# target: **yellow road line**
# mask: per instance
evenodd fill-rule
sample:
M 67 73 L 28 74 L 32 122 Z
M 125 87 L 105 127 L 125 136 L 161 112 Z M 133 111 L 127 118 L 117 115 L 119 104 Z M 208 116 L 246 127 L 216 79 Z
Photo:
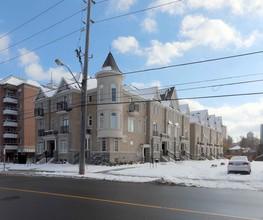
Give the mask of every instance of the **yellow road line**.
M 258 219 L 246 217 L 235 216 L 209 212 L 198 211 L 185 209 L 177 208 L 172 208 L 159 206 L 146 204 L 139 203 L 127 202 L 115 200 L 111 200 L 99 198 L 90 197 L 80 196 L 65 194 L 56 193 L 39 191 L 34 190 L 22 189 L 14 188 L 0 187 L 0 190 L 13 191 L 28 193 L 53 196 L 69 198 L 86 200 L 93 201 L 97 201 L 101 202 L 118 204 L 125 205 L 133 206 L 150 208 L 157 209 L 162 209 L 177 212 L 182 212 L 195 214 L 206 215 L 214 216 L 231 218 L 233 219 L 254 220 L 258 220 Z

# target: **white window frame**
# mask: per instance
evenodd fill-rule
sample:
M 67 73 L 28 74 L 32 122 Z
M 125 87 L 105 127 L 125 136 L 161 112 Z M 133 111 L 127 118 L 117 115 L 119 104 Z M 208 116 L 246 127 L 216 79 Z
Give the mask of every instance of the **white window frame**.
M 116 129 L 118 127 L 117 124 L 118 120 L 117 119 L 117 113 L 116 112 L 112 112 L 111 115 L 111 120 L 110 118 L 111 122 L 111 128 Z
M 99 118 L 99 128 L 103 128 L 104 126 L 104 113 L 100 113 Z
M 61 140 L 59 143 L 59 153 L 68 153 L 68 142 L 65 140 Z
M 128 117 L 128 132 L 134 132 L 135 130 L 135 119 L 134 118 Z
M 111 96 L 111 100 L 112 102 L 116 102 L 117 100 L 117 88 L 116 84 L 111 84 L 111 94 L 110 92 Z

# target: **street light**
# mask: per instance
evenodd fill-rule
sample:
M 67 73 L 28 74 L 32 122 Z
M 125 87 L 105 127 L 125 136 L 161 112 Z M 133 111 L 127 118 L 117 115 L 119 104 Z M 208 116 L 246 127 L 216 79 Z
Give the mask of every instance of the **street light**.
M 62 62 L 61 60 L 57 59 L 55 59 L 55 63 L 60 66 L 66 67 L 69 71 L 75 81 L 78 85 L 78 86 L 82 91 L 82 88 L 77 80 L 69 67 Z
M 76 79 L 70 68 L 60 60 L 56 58 L 55 62 L 56 64 L 67 68 L 73 77 L 73 78 L 78 85 L 81 91 L 81 117 L 80 121 L 81 125 L 80 139 L 81 145 L 80 143 L 79 164 L 79 174 L 83 175 L 84 173 L 85 175 L 85 146 L 86 140 L 85 142 L 86 136 L 85 138 L 86 130 L 86 87 L 85 86 L 81 86 L 77 80 Z
M 85 174 L 85 149 L 86 129 L 86 112 L 87 106 L 86 108 L 87 100 L 87 89 L 88 69 L 89 49 L 89 43 L 90 23 L 90 22 L 91 0 L 86 0 L 88 1 L 83 1 L 87 3 L 87 16 L 86 29 L 85 50 L 83 76 L 82 83 L 82 87 L 78 84 L 81 90 L 81 117 L 80 124 L 81 122 L 80 141 L 81 141 L 79 157 L 79 172 L 80 176 Z M 58 60 L 54 61 L 59 65 L 64 66 L 68 69 L 73 76 L 76 82 L 77 82 L 71 70 L 62 62 Z

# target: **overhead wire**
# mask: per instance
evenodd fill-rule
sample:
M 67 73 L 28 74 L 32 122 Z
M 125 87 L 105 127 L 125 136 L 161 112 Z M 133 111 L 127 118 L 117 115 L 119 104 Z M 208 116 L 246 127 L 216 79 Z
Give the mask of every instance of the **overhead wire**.
M 65 18 L 50 26 L 32 35 L 30 35 L 30 36 L 15 43 L 5 48 L 0 50 L 0 52 L 2 52 L 11 48 L 15 46 L 32 38 L 40 34 L 45 32 L 50 29 L 56 26 L 73 17 L 81 12 L 82 12 L 86 10 L 86 9 L 87 8 L 83 9 L 79 11 L 78 11 L 71 15 Z
M 150 103 L 154 102 L 171 101 L 190 100 L 202 99 L 221 98 L 243 96 L 244 96 L 263 95 L 263 91 L 259 91 L 261 92 L 242 93 L 225 94 L 208 96 L 197 96 L 178 98 L 172 98 L 164 100 L 152 99 L 154 100 L 140 100 L 133 102 L 136 103 Z M 92 106 L 109 105 L 113 105 L 128 104 L 131 102 L 129 101 L 123 101 L 121 102 L 116 102 L 98 103 L 87 103 L 86 106 Z M 71 108 L 71 110 L 77 108 L 81 107 L 81 104 L 80 104 Z M 32 117 L 24 118 L 24 120 L 35 118 L 35 116 L 30 116 Z M 49 112 L 45 114 L 47 115 L 51 114 L 54 112 Z
M 154 6 L 139 10 L 128 13 L 123 14 L 119 15 L 104 19 L 96 21 L 97 20 L 93 21 L 93 24 L 95 24 L 103 22 L 108 21 L 119 18 L 124 17 L 135 14 L 140 13 L 151 10 L 166 6 L 172 4 L 177 3 L 181 1 L 184 1 L 182 0 L 178 0 L 174 1 L 158 5 Z
M 243 81 L 227 83 L 210 85 L 208 86 L 203 86 L 190 88 L 180 89 L 176 89 L 176 92 L 180 91 L 191 90 L 200 89 L 217 87 L 228 86 L 238 85 L 251 83 L 262 82 L 263 80 L 250 80 L 248 81 Z M 133 90 L 127 91 L 130 94 L 125 95 L 124 96 L 122 91 L 121 91 L 117 93 L 117 97 L 120 99 L 131 98 L 135 98 L 141 96 L 149 95 L 153 93 L 149 92 L 142 92 L 138 95 L 134 94 L 137 92 L 145 90 L 149 90 L 149 88 L 144 88 L 146 89 L 140 89 L 132 91 Z M 61 85 L 61 87 L 58 86 L 57 88 L 51 88 L 45 92 L 43 92 L 44 94 L 49 92 L 51 91 L 58 90 L 58 89 L 63 87 L 65 85 Z M 105 94 L 103 98 L 100 100 L 105 102 L 105 101 L 109 100 L 108 95 L 109 94 Z M 157 88 L 158 90 L 162 90 L 171 88 L 173 85 L 168 85 L 170 86 L 163 86 L 163 89 Z M 73 102 L 76 100 L 72 100 L 74 101 L 70 104 L 74 105 L 72 106 L 77 105 L 77 107 L 80 103 L 80 101 L 78 102 Z M 36 97 L 36 95 L 25 97 L 24 100 L 29 99 Z M 246 76 L 250 76 L 257 75 L 259 74 L 245 74 L 247 75 L 243 75 L 243 77 Z M 72 83 L 66 84 L 69 86 L 75 84 L 75 81 L 72 81 Z M 95 99 L 98 97 L 94 97 L 96 98 L 92 100 L 96 102 L 99 100 Z M 31 109 L 28 110 L 31 114 L 33 109 L 32 109 Z M 216 81 L 216 79 L 213 80 Z M 225 97 L 227 96 L 225 95 L 224 95 Z M 92 79 L 87 79 L 90 80 Z M 180 98 L 183 99 L 185 98 Z
M 1 36 L 0 35 L 0 39 L 1 39 L 7 36 L 21 28 L 34 20 L 46 13 L 57 6 L 63 2 L 65 1 L 63 0 L 62 0 L 58 2 L 45 10 L 39 14 L 35 16 L 27 21 L 18 26 L 5 34 Z
M 166 6 L 170 4 L 173 4 L 184 0 L 177 0 L 175 1 L 170 2 L 163 4 L 162 4 L 147 8 L 136 11 L 129 13 L 124 14 L 117 16 L 105 19 L 96 22 L 94 23 L 99 23 L 110 20 L 122 17 L 131 15 L 137 13 L 146 11 L 155 9 L 161 7 Z M 1 62 L 0 61 L 0 65 L 16 59 L 22 56 L 20 55 L 12 58 L 10 58 Z M 26 40 L 31 39 L 33 37 L 45 31 L 47 31 L 45 30 L 43 30 L 33 35 L 28 37 L 29 38 L 23 39 Z M 48 44 L 44 44 L 44 45 L 38 47 L 37 49 L 39 49 L 44 47 Z M 19 43 L 24 42 L 22 41 L 24 40 L 20 41 L 14 45 L 10 46 L 12 47 L 18 44 Z M 46 28 L 47 30 L 49 29 L 54 26 L 53 24 L 50 28 Z M 83 28 L 82 28 L 78 30 L 81 31 L 83 31 Z M 70 35 L 72 34 L 66 34 L 65 37 Z M 8 49 L 10 47 L 3 49 L 4 50 Z M 36 50 L 31 50 L 32 52 Z M 104 2 L 106 1 L 103 1 L 100 3 Z M 63 0 L 60 2 L 65 1 Z M 40 15 L 36 16 L 39 17 Z M 59 40 L 54 40 L 57 41 Z M 43 14 L 42 12 L 41 14 Z M 66 18 L 65 20 L 67 20 Z M 60 21 L 59 23 L 61 23 Z M 64 38 L 63 36 L 62 38 Z

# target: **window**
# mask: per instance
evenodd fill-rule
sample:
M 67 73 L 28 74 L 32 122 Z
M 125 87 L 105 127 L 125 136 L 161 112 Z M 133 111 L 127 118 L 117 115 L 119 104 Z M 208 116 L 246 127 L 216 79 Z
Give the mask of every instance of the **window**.
M 146 129 L 147 123 L 146 118 L 143 122 L 143 133 L 146 134 Z
M 62 126 L 68 126 L 69 124 L 69 119 L 67 117 L 63 117 L 62 120 Z
M 68 149 L 68 145 L 66 140 L 62 140 L 64 141 L 60 141 L 59 148 L 59 153 L 67 153 Z
M 38 145 L 38 153 L 40 154 L 44 152 L 44 144 L 41 142 L 39 142 Z
M 158 131 L 158 126 L 156 122 L 153 122 L 153 131 Z
M 117 89 L 116 84 L 111 84 L 111 100 L 115 102 L 116 100 L 117 102 Z
M 102 128 L 104 127 L 104 115 L 105 114 L 101 113 L 99 119 L 99 127 Z
M 89 96 L 88 98 L 88 102 L 92 102 L 92 96 Z
M 101 143 L 102 151 L 106 151 L 106 138 L 102 138 Z
M 135 124 L 135 120 L 132 118 L 128 118 L 128 131 L 130 132 L 134 132 Z
M 105 86 L 101 85 L 99 87 L 99 101 L 102 102 L 103 100 L 104 87 Z
M 55 130 L 55 126 L 56 128 L 55 124 L 55 120 L 51 120 L 51 130 Z
M 45 129 L 44 128 L 44 123 L 45 122 L 41 121 L 39 123 L 39 130 Z
M 88 121 L 88 126 L 92 126 L 92 116 L 89 116 Z
M 114 113 L 111 113 L 111 128 L 117 128 L 117 115 L 114 111 Z
M 117 138 L 115 138 L 114 141 L 114 150 L 117 151 L 118 151 L 119 147 L 119 142 Z

